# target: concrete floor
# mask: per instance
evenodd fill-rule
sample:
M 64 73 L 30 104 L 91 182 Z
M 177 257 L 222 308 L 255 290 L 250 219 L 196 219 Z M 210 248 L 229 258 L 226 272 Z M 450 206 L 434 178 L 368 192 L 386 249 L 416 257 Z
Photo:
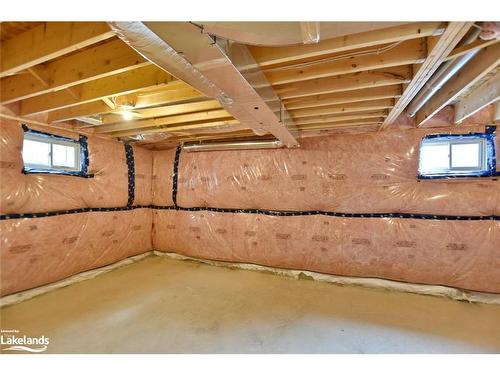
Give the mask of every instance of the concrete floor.
M 376 290 L 358 287 L 344 287 L 308 280 L 295 280 L 253 271 L 235 270 L 159 257 L 148 257 L 140 262 L 124 267 L 93 279 L 70 286 L 3 309 L 1 313 L 1 329 L 16 329 L 27 335 L 44 335 L 50 338 L 49 352 L 56 353 L 500 353 L 500 306 L 464 303 L 442 298 Z

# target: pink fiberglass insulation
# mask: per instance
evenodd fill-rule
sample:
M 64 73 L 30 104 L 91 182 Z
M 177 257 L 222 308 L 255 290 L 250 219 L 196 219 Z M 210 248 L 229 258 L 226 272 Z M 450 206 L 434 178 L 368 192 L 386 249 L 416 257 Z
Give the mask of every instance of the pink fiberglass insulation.
M 134 205 L 151 205 L 152 201 L 152 175 L 153 161 L 152 152 L 146 149 L 138 147 L 133 147 L 134 156 L 135 178 L 135 192 Z
M 163 151 L 152 151 L 153 161 L 153 170 L 152 179 L 153 195 L 152 199 L 153 205 L 164 206 L 169 206 L 173 205 L 172 196 L 172 187 L 173 183 L 172 179 L 174 159 L 176 150 L 174 149 L 176 148 Z
M 462 129 L 456 128 L 452 130 L 431 129 L 392 131 L 352 135 L 346 134 L 303 139 L 300 149 L 250 150 L 182 153 L 180 158 L 178 182 L 178 205 L 184 207 L 207 207 L 278 210 L 319 210 L 352 213 L 418 213 L 452 215 L 500 215 L 500 195 L 499 182 L 491 179 L 475 179 L 456 181 L 445 180 L 417 181 L 419 143 L 425 135 L 433 133 L 464 133 Z M 470 127 L 465 131 L 484 132 L 484 127 Z
M 42 218 L 26 218 L 0 221 L 0 228 L 2 235 L 0 246 L 1 274 L 1 295 L 4 295 L 54 282 L 77 273 L 116 262 L 127 257 L 151 250 L 151 209 L 137 209 L 136 210 L 113 212 L 94 212 L 64 215 Z
M 314 215 L 310 216 L 282 217 L 253 214 L 156 210 L 153 216 L 153 248 L 172 251 L 194 257 L 226 261 L 252 263 L 276 267 L 316 271 L 331 274 L 364 277 L 375 277 L 417 283 L 444 285 L 478 291 L 500 293 L 500 222 L 491 220 L 479 221 L 458 221 L 382 218 L 343 218 Z
M 23 166 L 22 154 L 23 136 L 23 131 L 19 123 L 2 121 L 0 128 L 0 166 L 2 182 L 0 208 L 1 213 L 17 213 L 40 212 L 73 209 L 85 207 L 115 207 L 127 205 L 127 168 L 123 144 L 114 141 L 95 138 L 88 138 L 89 158 L 89 172 L 96 175 L 92 178 L 83 178 L 71 176 L 40 174 L 25 174 L 21 173 Z
M 23 174 L 22 146 L 23 142 L 23 131 L 19 123 L 2 121 L 0 128 L 0 213 L 4 215 L 34 213 L 41 217 L 12 218 L 0 221 L 0 251 L 1 281 L 0 294 L 4 295 L 54 282 L 83 271 L 110 264 L 130 256 L 151 250 L 151 212 L 150 208 L 117 211 L 87 212 L 64 214 L 64 210 L 74 210 L 95 208 L 106 209 L 112 208 L 125 209 L 129 198 L 129 169 L 127 164 L 124 143 L 92 137 L 88 137 L 89 163 L 88 172 L 94 174 L 93 178 L 47 174 Z M 133 146 L 134 162 L 133 205 L 151 205 L 152 152 Z M 69 137 L 71 133 L 56 131 L 49 130 L 53 134 Z M 43 217 L 46 212 L 63 211 L 60 215 Z

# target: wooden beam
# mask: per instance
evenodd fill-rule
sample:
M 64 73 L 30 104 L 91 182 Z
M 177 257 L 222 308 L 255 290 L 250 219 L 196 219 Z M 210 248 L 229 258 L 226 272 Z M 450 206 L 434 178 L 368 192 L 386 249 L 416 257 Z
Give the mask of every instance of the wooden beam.
M 471 87 L 478 82 L 490 72 L 498 66 L 500 62 L 500 42 L 483 49 L 472 59 L 454 76 L 447 82 L 443 86 L 416 114 L 416 122 L 417 126 L 421 126 L 443 108 L 454 101 Z
M 152 127 L 159 126 L 164 126 L 186 122 L 203 121 L 213 119 L 229 118 L 232 116 L 226 111 L 222 109 L 216 110 L 188 114 L 178 115 L 166 117 L 146 119 L 142 120 L 126 122 L 115 124 L 104 125 L 96 128 L 96 133 L 107 133 Z
M 316 44 L 309 44 L 296 46 L 278 47 L 261 47 L 249 46 L 250 51 L 259 65 L 263 67 L 283 63 L 288 63 L 303 59 L 314 58 L 326 55 L 357 49 L 412 39 L 441 34 L 444 30 L 443 23 L 439 22 L 420 22 L 367 32 L 323 40 Z
M 375 50 L 372 54 L 342 58 L 332 61 L 314 63 L 313 65 L 293 67 L 281 67 L 268 71 L 264 71 L 269 82 L 274 85 L 303 81 L 359 72 L 386 68 L 390 67 L 420 63 L 424 61 L 426 57 L 426 47 L 424 39 L 414 39 L 400 43 L 384 52 Z M 358 54 L 363 52 L 355 51 Z
M 350 113 L 382 110 L 392 108 L 394 104 L 394 99 L 381 99 L 383 100 L 367 101 L 365 102 L 351 103 L 340 105 L 321 107 L 306 108 L 295 110 L 289 111 L 290 114 L 294 119 L 304 117 L 323 115 L 339 114 L 344 113 Z
M 473 89 L 472 92 L 467 93 L 466 97 L 458 101 L 458 102 L 455 106 L 455 124 L 459 124 L 464 120 L 488 105 L 500 100 L 500 69 L 497 68 L 497 70 L 495 74 L 485 82 L 478 87 Z
M 477 51 L 481 49 L 497 43 L 500 43 L 500 39 L 484 40 L 479 39 L 471 43 L 455 48 L 447 57 L 444 61 L 451 60 L 464 55 L 468 53 L 473 51 Z
M 31 68 L 36 68 L 37 78 L 29 75 L 16 75 L 3 78 L 0 83 L 0 102 L 3 104 L 63 89 L 93 80 L 124 72 L 151 64 L 120 40 L 112 40 L 112 41 L 69 55 L 60 58 Z
M 361 90 L 350 91 L 330 94 L 319 95 L 308 97 L 284 100 L 283 103 L 287 110 L 291 110 L 305 108 L 317 107 L 367 101 L 374 100 L 396 98 L 401 96 L 402 90 L 401 85 L 393 85 L 391 86 L 369 88 Z
M 418 70 L 411 81 L 406 88 L 394 107 L 389 113 L 383 124 L 381 125 L 380 130 L 386 129 L 391 124 L 395 121 L 434 73 L 453 49 L 467 32 L 473 24 L 473 22 L 451 22 L 447 25 L 446 29 L 434 46 L 429 52 L 427 57 Z
M 362 72 L 357 73 L 307 81 L 280 85 L 274 87 L 275 92 L 283 99 L 289 99 L 324 94 L 356 90 L 367 88 L 395 85 L 399 85 L 406 82 L 410 82 L 411 78 L 411 68 L 406 66 L 402 67 L 388 68 L 381 70 Z
M 327 115 L 322 115 L 300 118 L 294 120 L 294 125 L 301 125 L 319 123 L 328 122 L 326 123 L 339 122 L 343 122 L 353 120 L 360 120 L 378 118 L 385 118 L 387 114 L 386 111 L 377 111 L 373 112 L 366 112 L 349 114 Z
M 106 23 L 102 22 L 47 22 L 17 36 L 2 42 L 1 46 L 0 73 L 0 78 L 45 62 L 112 37 L 115 35 Z
M 174 79 L 171 75 L 153 65 L 149 65 L 144 67 L 78 85 L 72 88 L 78 95 L 79 99 L 76 99 L 65 91 L 60 91 L 37 96 L 20 101 L 20 115 L 26 115 L 49 111 L 89 102 L 116 95 L 122 95 L 147 88 L 159 87 L 168 83 Z
M 169 116 L 186 113 L 190 113 L 217 109 L 221 109 L 220 103 L 216 100 L 209 100 L 183 104 L 171 105 L 144 109 L 134 110 L 134 112 L 144 118 L 155 117 L 155 118 Z M 118 114 L 111 114 L 103 118 L 103 124 L 110 124 L 119 122 L 123 122 L 122 116 Z
M 195 123 L 184 124 L 175 126 L 163 126 L 159 128 L 155 128 L 137 129 L 118 132 L 111 134 L 112 137 L 122 137 L 140 134 L 149 134 L 169 132 L 177 132 L 189 130 L 202 129 L 210 128 L 218 126 L 233 125 L 238 125 L 239 121 L 235 119 L 225 119 L 223 120 L 217 119 L 213 120 L 209 120 Z

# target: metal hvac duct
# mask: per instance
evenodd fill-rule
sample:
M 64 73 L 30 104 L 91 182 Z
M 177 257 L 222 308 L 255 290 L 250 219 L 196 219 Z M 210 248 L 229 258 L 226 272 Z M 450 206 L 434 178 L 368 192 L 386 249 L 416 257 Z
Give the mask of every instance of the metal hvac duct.
M 176 77 L 184 81 L 207 96 L 218 100 L 222 107 L 243 125 L 253 130 L 255 134 L 262 135 L 270 133 L 289 147 L 298 146 L 298 142 L 255 90 L 242 75 L 222 49 L 211 36 L 205 33 L 196 25 L 186 22 L 111 22 L 110 25 L 120 38 L 146 58 Z
M 452 77 L 473 57 L 478 53 L 478 50 L 474 50 L 453 60 L 450 60 L 442 64 L 425 85 L 423 89 L 418 93 L 407 108 L 407 113 L 413 118 L 419 110 L 423 107 L 438 90 L 442 88 L 445 83 Z M 474 28 L 474 30 L 464 37 L 463 41 L 457 46 L 461 46 L 469 44 L 476 40 L 482 30 L 478 28 Z
M 182 150 L 188 152 L 211 151 L 233 150 L 252 149 L 274 149 L 283 147 L 283 143 L 278 140 L 252 140 L 248 141 L 234 141 L 216 142 L 198 143 L 194 142 L 184 143 L 182 146 Z

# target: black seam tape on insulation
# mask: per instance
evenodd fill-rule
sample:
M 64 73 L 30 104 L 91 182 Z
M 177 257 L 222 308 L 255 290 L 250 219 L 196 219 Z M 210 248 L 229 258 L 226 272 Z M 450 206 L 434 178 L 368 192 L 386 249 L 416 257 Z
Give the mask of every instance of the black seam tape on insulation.
M 209 212 L 225 213 L 244 214 L 252 214 L 272 216 L 317 216 L 317 215 L 348 218 L 383 218 L 406 219 L 420 219 L 445 221 L 449 220 L 454 221 L 467 221 L 490 220 L 500 221 L 500 215 L 479 216 L 457 215 L 439 215 L 427 214 L 405 213 L 348 213 L 325 211 L 316 210 L 306 211 L 282 211 L 278 210 L 246 209 L 217 208 L 209 207 L 191 207 L 187 208 L 183 207 L 148 205 L 134 205 L 136 206 L 89 208 L 85 208 L 34 213 L 8 214 L 0 215 L 0 220 L 16 219 L 23 218 L 38 218 L 90 212 L 101 212 L 126 211 L 145 208 L 150 209 L 198 212 L 202 211 Z
M 133 148 L 130 144 L 124 144 L 128 174 L 128 196 L 127 207 L 132 207 L 135 199 L 135 168 Z
M 173 167 L 172 184 L 172 200 L 175 208 L 176 206 L 177 208 L 177 196 L 178 176 L 178 170 L 180 158 L 181 150 L 181 146 L 178 146 L 176 150 Z
M 425 214 L 403 213 L 346 213 L 316 210 L 302 211 L 251 209 L 218 208 L 208 207 L 181 207 L 177 205 L 177 198 L 178 172 L 181 149 L 180 145 L 176 150 L 173 168 L 173 185 L 172 198 L 175 206 L 139 205 L 133 205 L 134 197 L 135 179 L 134 156 L 132 146 L 125 144 L 128 171 L 129 195 L 127 206 L 123 207 L 99 208 L 84 208 L 68 210 L 63 210 L 35 213 L 8 214 L 0 215 L 0 220 L 16 219 L 23 218 L 37 218 L 91 212 L 101 212 L 124 211 L 145 208 L 164 210 L 171 210 L 196 212 L 200 211 L 224 213 L 249 214 L 254 214 L 272 216 L 313 216 L 317 215 L 337 217 L 354 218 L 383 218 L 412 219 L 466 221 L 491 220 L 500 221 L 500 215 L 477 216 L 459 215 L 441 215 Z

